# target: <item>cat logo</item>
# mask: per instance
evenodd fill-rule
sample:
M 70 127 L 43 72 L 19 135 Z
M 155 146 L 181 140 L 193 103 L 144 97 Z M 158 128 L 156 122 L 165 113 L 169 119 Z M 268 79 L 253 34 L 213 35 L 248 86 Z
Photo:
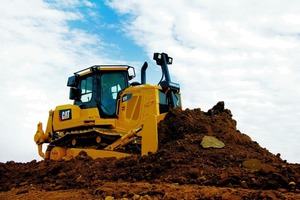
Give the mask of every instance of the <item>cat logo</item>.
M 72 119 L 72 114 L 71 109 L 68 109 L 64 110 L 60 110 L 59 113 L 59 121 L 63 121 Z

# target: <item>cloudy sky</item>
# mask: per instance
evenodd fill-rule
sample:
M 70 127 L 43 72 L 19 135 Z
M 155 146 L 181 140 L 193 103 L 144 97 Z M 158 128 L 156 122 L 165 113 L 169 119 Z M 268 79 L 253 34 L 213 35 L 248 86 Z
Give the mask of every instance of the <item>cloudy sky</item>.
M 121 0 L 101 1 L 75 0 L 55 1 L 29 0 L 25 1 L 11 0 L 0 0 L 0 62 L 2 78 L 0 86 L 1 91 L 0 134 L 0 162 L 12 161 L 27 162 L 35 159 L 40 160 L 33 138 L 37 122 L 42 121 L 46 127 L 48 111 L 61 104 L 72 103 L 68 98 L 67 78 L 74 72 L 95 64 L 114 64 L 119 63 L 133 65 L 138 72 L 144 61 L 148 61 L 150 69 L 146 79 L 155 85 L 160 77 L 159 69 L 152 60 L 153 52 L 166 52 L 175 59 L 170 70 L 173 82 L 177 82 L 181 85 L 183 108 L 201 108 L 205 112 L 219 101 L 225 101 L 225 106 L 233 112 L 233 118 L 237 120 L 237 128 L 274 154 L 280 153 L 282 158 L 290 162 L 300 163 L 300 126 L 300 90 L 298 82 L 300 77 L 300 1 L 262 0 L 221 1 L 213 0 L 202 1 L 166 0 Z

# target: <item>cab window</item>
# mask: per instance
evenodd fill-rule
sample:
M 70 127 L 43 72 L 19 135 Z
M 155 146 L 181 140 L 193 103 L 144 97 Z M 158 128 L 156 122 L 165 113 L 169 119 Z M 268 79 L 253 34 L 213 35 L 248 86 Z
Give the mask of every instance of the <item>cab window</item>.
M 81 87 L 80 85 L 81 91 L 81 100 L 83 103 L 90 102 L 92 98 L 93 84 L 93 76 L 92 78 L 91 76 L 81 80 Z
M 102 111 L 107 115 L 114 115 L 116 111 L 116 102 L 118 94 L 118 92 L 126 88 L 127 86 L 125 75 L 122 73 L 110 73 L 108 74 L 102 74 L 101 79 L 101 99 Z

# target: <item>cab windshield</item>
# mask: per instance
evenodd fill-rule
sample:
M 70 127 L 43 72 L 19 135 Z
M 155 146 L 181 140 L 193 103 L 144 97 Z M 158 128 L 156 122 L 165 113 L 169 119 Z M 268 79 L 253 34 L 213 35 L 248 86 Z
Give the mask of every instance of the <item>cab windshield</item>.
M 111 116 L 115 115 L 116 111 L 116 106 L 118 94 L 120 91 L 126 88 L 128 84 L 126 81 L 125 74 L 123 73 L 109 73 L 105 74 L 102 74 L 100 78 L 100 86 L 101 84 L 100 93 L 101 109 L 103 113 L 107 116 Z

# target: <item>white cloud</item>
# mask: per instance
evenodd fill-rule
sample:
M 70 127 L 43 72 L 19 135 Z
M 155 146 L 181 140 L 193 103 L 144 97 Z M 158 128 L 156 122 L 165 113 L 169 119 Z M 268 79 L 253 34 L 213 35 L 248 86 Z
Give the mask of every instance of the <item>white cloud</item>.
M 297 126 L 300 113 L 300 107 L 296 100 L 300 98 L 300 91 L 298 84 L 300 73 L 298 66 L 299 61 L 300 39 L 299 20 L 300 2 L 294 1 L 287 3 L 283 1 L 172 1 L 144 1 L 134 0 L 118 1 L 114 0 L 109 4 L 121 14 L 132 16 L 124 25 L 127 35 L 131 37 L 148 52 L 149 58 L 153 52 L 162 51 L 169 53 L 174 59 L 173 65 L 170 70 L 173 76 L 181 84 L 184 107 L 200 107 L 204 110 L 208 109 L 219 100 L 224 100 L 228 108 L 232 110 L 234 117 L 238 122 L 238 128 L 275 154 L 280 152 L 282 157 L 291 162 L 300 162 L 298 154 L 299 150 L 300 132 Z
M 68 99 L 68 89 L 66 86 L 67 77 L 73 74 L 73 72 L 100 62 L 107 59 L 96 54 L 95 52 L 100 50 L 103 44 L 99 37 L 78 29 L 71 29 L 68 25 L 68 20 L 83 20 L 85 16 L 73 9 L 77 6 L 83 5 L 91 7 L 93 5 L 86 1 L 63 1 L 65 5 L 58 5 L 53 3 L 49 4 L 39 0 L 18 1 L 10 0 L 2 4 L 0 8 L 0 55 L 2 78 L 0 86 L 1 94 L 1 112 L 0 116 L 1 120 L 0 145 L 0 161 L 14 160 L 17 161 L 29 161 L 34 158 L 40 159 L 37 153 L 37 148 L 33 140 L 33 136 L 36 131 L 36 124 L 41 120 L 46 127 L 48 111 L 55 108 L 56 105 L 71 103 Z

